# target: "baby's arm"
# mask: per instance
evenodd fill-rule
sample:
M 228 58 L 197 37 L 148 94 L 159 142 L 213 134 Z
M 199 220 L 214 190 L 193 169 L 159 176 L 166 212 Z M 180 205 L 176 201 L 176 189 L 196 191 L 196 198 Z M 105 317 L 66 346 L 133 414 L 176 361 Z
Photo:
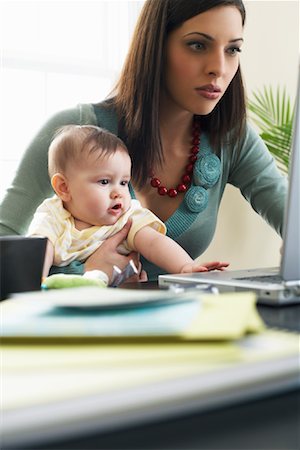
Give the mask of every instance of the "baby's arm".
M 43 267 L 42 278 L 46 278 L 48 276 L 50 269 L 53 264 L 54 260 L 54 247 L 50 240 L 48 238 L 45 254 L 44 263 Z
M 218 262 L 219 261 L 202 264 L 194 261 L 182 247 L 169 237 L 158 232 L 149 226 L 145 226 L 137 232 L 134 239 L 134 243 L 136 250 L 140 253 L 147 259 L 156 265 L 164 269 L 169 273 L 192 272 L 199 272 L 217 269 L 221 270 L 229 265 L 228 263 Z

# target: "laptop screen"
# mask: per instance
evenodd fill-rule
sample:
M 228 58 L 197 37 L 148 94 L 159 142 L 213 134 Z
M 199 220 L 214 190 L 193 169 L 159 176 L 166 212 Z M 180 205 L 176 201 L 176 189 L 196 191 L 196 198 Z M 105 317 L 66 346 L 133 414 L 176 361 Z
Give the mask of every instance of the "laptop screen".
M 288 281 L 300 280 L 300 160 L 299 156 L 300 150 L 300 97 L 299 93 L 300 85 L 300 66 L 299 68 L 298 83 L 293 129 L 292 153 L 291 154 L 289 166 L 289 191 L 286 206 L 283 239 L 283 253 L 281 261 L 281 273 L 283 280 Z

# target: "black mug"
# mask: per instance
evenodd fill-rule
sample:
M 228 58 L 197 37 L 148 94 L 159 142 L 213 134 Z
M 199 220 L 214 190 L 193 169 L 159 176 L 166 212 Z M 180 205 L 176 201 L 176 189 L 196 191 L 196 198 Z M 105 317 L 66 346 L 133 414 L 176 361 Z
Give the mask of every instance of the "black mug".
M 12 293 L 16 293 L 28 291 L 35 291 L 41 289 L 41 280 L 46 247 L 47 239 L 42 237 L 8 236 L 0 237 L 0 300 L 4 300 Z

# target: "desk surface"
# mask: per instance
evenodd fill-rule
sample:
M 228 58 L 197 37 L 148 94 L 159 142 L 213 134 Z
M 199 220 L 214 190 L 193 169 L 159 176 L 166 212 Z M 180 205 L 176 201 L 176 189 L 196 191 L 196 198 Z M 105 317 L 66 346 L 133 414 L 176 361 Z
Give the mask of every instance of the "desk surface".
M 131 450 L 138 449 L 161 450 L 165 449 L 188 450 L 254 450 L 300 450 L 300 416 L 299 412 L 300 396 L 298 391 L 229 407 L 186 416 L 172 420 L 161 421 L 157 423 L 121 430 L 117 430 L 111 433 L 90 435 L 79 439 L 42 446 L 32 447 L 41 450 L 73 450 L 100 449 Z
M 39 449 L 119 449 L 230 449 L 244 450 L 249 449 L 300 449 L 300 437 L 299 432 L 300 426 L 300 402 L 299 391 L 292 390 L 276 395 L 268 395 L 264 398 L 260 398 L 225 407 L 211 408 L 201 412 L 197 411 L 172 418 L 158 421 L 153 420 L 148 423 L 133 427 L 120 428 L 104 433 L 95 433 L 95 427 L 93 432 L 84 434 L 74 439 L 60 439 L 48 444 L 41 442 L 35 446 L 27 447 L 23 444 L 22 448 Z M 289 330 L 299 330 L 300 318 L 300 305 L 280 307 L 258 306 L 259 311 L 268 326 Z M 147 289 L 157 288 L 157 283 L 144 283 L 137 285 L 132 284 L 124 287 L 129 288 Z M 2 450 L 11 448 L 8 446 L 4 446 Z

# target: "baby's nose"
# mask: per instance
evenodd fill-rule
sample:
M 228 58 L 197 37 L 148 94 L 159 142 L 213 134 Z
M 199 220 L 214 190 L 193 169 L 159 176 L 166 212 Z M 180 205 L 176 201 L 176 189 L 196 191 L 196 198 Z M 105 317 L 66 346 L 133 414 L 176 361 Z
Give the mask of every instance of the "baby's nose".
M 114 199 L 121 197 L 121 192 L 116 189 L 111 192 L 111 197 Z

